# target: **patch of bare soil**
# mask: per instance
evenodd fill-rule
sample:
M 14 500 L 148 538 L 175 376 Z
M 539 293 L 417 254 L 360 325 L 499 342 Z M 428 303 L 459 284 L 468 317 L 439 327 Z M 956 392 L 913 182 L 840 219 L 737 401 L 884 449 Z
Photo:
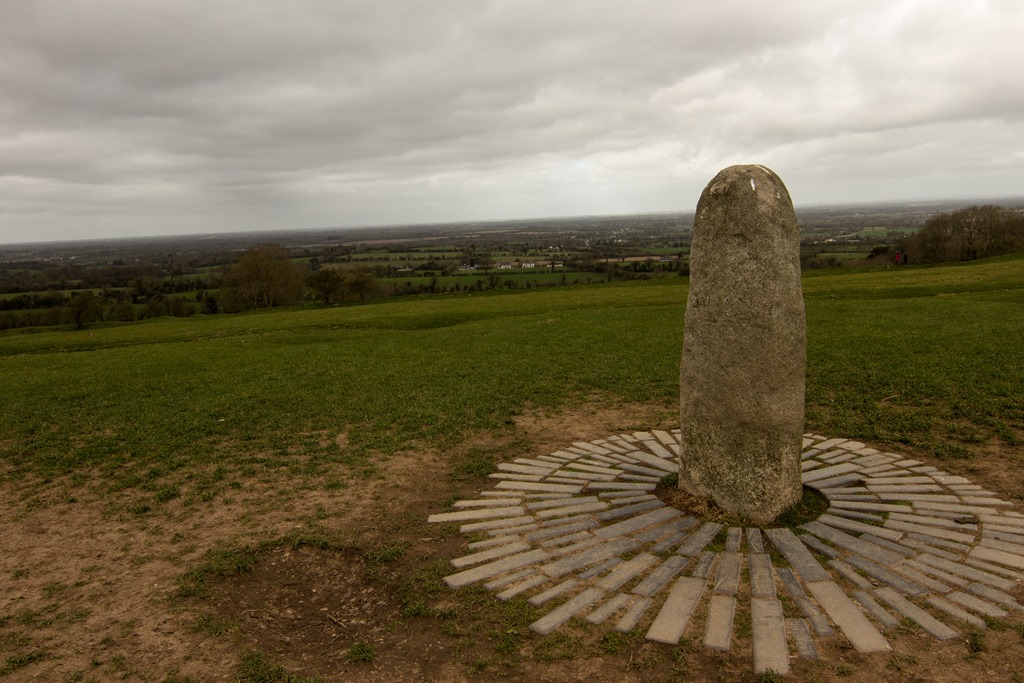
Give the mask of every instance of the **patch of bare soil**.
M 106 493 L 101 485 L 3 481 L 0 490 L 0 681 L 236 681 L 248 651 L 256 651 L 291 674 L 327 681 L 552 681 L 623 682 L 756 680 L 750 672 L 749 625 L 737 624 L 735 651 L 715 654 L 700 646 L 701 623 L 694 622 L 677 649 L 643 641 L 642 635 L 619 635 L 572 621 L 544 639 L 527 631 L 530 614 L 473 587 L 451 592 L 438 578 L 451 570 L 447 560 L 465 554 L 467 540 L 454 525 L 428 525 L 425 518 L 455 500 L 491 488 L 493 481 L 473 473 L 454 473 L 453 464 L 480 452 L 497 462 L 622 432 L 672 427 L 676 419 L 673 407 L 621 405 L 599 397 L 574 409 L 548 414 L 537 410 L 521 417 L 504 432 L 475 435 L 447 453 L 420 447 L 378 460 L 377 475 L 367 476 L 340 464 L 320 477 L 296 476 L 277 469 L 236 477 L 231 485 L 207 500 L 182 486 L 181 497 L 154 504 L 151 493 Z M 822 642 L 822 660 L 795 660 L 788 681 L 1024 681 L 1024 641 L 1021 615 L 1015 614 L 974 637 L 938 643 L 911 630 L 892 634 L 893 653 L 867 656 L 851 651 L 840 636 Z M 346 541 L 328 548 L 282 542 L 267 547 L 250 571 L 208 582 L 208 598 L 177 598 L 178 579 L 212 548 L 252 546 L 314 529 Z M 1020 450 L 992 445 L 970 461 L 939 461 L 919 453 L 907 454 L 965 476 L 1015 501 L 1024 493 Z M 324 448 L 347 448 L 344 435 L 327 434 Z M 407 609 L 420 597 L 423 609 Z

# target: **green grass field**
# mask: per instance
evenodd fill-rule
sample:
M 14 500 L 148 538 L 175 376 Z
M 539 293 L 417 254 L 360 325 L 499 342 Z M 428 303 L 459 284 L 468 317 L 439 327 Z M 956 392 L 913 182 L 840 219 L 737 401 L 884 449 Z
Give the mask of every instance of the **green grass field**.
M 355 306 L 149 321 L 71 330 L 17 331 L 0 335 L 0 370 L 6 395 L 0 415 L 0 456 L 10 464 L 3 477 L 99 473 L 115 487 L 152 486 L 155 480 L 180 484 L 194 465 L 252 468 L 288 466 L 315 474 L 337 457 L 351 462 L 415 445 L 448 446 L 476 430 L 496 429 L 530 406 L 552 409 L 580 404 L 597 396 L 623 402 L 671 404 L 676 398 L 687 280 L 670 278 L 656 281 L 511 293 L 455 295 Z M 1024 258 L 1018 256 L 960 265 L 926 268 L 813 271 L 804 280 L 808 319 L 808 430 L 888 444 L 908 444 L 941 456 L 968 457 L 972 446 L 995 439 L 1018 445 L 1024 430 Z M 346 430 L 353 447 L 344 455 L 316 447 L 319 432 Z

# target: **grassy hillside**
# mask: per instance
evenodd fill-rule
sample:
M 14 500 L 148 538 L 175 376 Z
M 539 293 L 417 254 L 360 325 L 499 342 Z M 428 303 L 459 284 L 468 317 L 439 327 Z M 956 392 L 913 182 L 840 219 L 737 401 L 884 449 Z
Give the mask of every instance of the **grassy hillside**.
M 499 294 L 454 295 L 352 307 L 272 311 L 246 315 L 167 319 L 84 330 L 0 334 L 0 369 L 5 395 L 0 417 L 0 455 L 9 465 L 2 476 L 102 473 L 115 488 L 178 482 L 192 464 L 217 464 L 224 468 L 290 467 L 315 474 L 337 460 L 357 467 L 371 466 L 366 456 L 424 444 L 448 446 L 474 430 L 497 428 L 529 406 L 555 409 L 594 400 L 671 404 L 676 398 L 687 281 L 668 280 Z M 808 430 L 877 442 L 916 446 L 942 457 L 970 457 L 972 445 L 995 440 L 1017 445 L 1024 436 L 1024 258 L 1017 256 L 961 265 L 926 268 L 815 271 L 804 279 L 808 324 Z M 351 449 L 323 449 L 321 433 L 347 430 Z

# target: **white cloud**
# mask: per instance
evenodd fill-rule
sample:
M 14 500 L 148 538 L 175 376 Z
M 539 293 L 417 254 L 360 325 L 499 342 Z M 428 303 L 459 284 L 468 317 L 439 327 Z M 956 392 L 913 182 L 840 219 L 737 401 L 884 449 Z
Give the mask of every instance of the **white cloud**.
M 222 2 L 98 0 L 82 3 L 41 0 L 0 5 L 0 242 L 122 234 L 306 227 L 587 213 L 690 210 L 705 182 L 729 162 L 760 162 L 776 168 L 798 203 L 945 196 L 1022 194 L 1024 91 L 1016 85 L 1023 60 L 1024 7 L 1012 0 L 820 1 L 681 3 L 676 0 L 547 2 L 516 0 Z

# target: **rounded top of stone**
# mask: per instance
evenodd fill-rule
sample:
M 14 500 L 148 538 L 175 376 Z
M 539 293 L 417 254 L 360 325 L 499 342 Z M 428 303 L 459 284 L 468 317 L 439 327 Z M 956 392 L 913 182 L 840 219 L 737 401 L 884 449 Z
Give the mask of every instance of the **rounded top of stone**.
M 755 164 L 729 166 L 721 170 L 708 184 L 702 194 L 701 203 L 708 201 L 724 206 L 727 212 L 737 212 L 744 213 L 759 206 L 763 209 L 773 210 L 777 207 L 786 207 L 787 212 L 792 212 L 792 201 L 785 185 L 778 175 L 766 166 Z

